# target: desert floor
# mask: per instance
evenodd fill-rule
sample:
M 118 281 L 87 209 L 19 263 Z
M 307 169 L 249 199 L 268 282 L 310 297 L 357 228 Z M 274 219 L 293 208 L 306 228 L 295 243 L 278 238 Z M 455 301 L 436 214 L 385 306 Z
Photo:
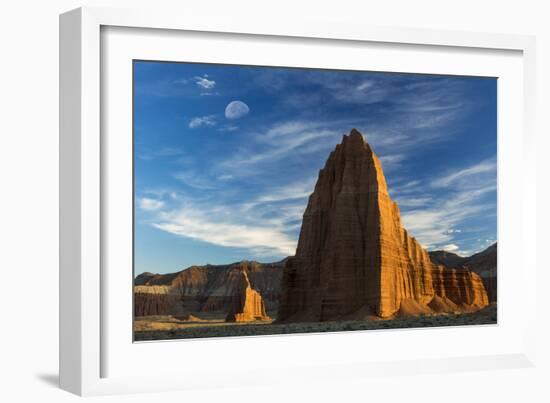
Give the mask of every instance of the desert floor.
M 476 312 L 460 314 L 446 314 L 400 318 L 384 320 L 344 321 L 306 323 L 274 324 L 270 321 L 261 321 L 250 323 L 230 323 L 224 322 L 223 317 L 212 315 L 200 318 L 196 318 L 192 321 L 172 316 L 159 316 L 137 317 L 134 323 L 134 341 L 143 341 L 196 338 L 215 337 L 233 337 L 301 333 L 313 333 L 339 331 L 368 330 L 407 328 L 435 327 L 497 324 L 497 313 L 496 304 Z

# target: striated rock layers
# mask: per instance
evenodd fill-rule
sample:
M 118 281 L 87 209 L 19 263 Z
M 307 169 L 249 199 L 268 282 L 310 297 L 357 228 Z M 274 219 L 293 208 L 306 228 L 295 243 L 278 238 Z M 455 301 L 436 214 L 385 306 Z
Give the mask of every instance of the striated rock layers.
M 428 252 L 433 263 L 437 264 L 441 264 L 449 268 L 464 267 L 480 276 L 487 292 L 490 303 L 497 301 L 497 244 L 495 243 L 484 250 L 469 257 L 461 257 L 451 252 L 441 251 L 436 251 Z
M 262 264 L 257 262 L 244 261 L 233 264 L 221 265 L 193 266 L 176 273 L 162 274 L 143 273 L 137 276 L 134 281 L 134 311 L 136 316 L 161 315 L 179 315 L 207 313 L 222 313 L 226 315 L 232 309 L 235 297 L 239 296 L 242 288 L 242 272 L 245 271 L 253 289 L 260 293 L 267 310 L 276 312 L 278 307 L 280 285 L 284 262 Z
M 434 265 L 432 272 L 433 286 L 436 295 L 451 301 L 466 309 L 471 308 L 478 308 L 483 307 L 489 304 L 489 299 L 482 280 L 480 276 L 464 267 L 460 268 L 449 268 L 439 265 Z
M 169 287 L 161 285 L 148 286 L 140 285 L 134 286 L 134 308 L 135 316 L 158 315 L 175 315 L 183 313 L 178 303 L 180 299 L 178 294 L 176 293 Z
M 407 314 L 431 312 L 429 305 L 438 296 L 439 306 L 481 307 L 487 305 L 487 297 L 479 276 L 466 270 L 445 271 L 444 267 L 433 265 L 428 254 L 421 246 L 402 226 L 398 205 L 390 198 L 380 162 L 371 148 L 355 128 L 349 135 L 344 135 L 343 140 L 330 155 L 319 177 L 304 214 L 296 255 L 288 259 L 283 276 L 278 321 L 283 322 L 312 321 L 324 321 L 369 314 L 384 318 L 400 313 Z
M 261 320 L 269 320 L 271 319 L 266 313 L 264 302 L 259 292 L 253 289 L 248 278 L 247 272 L 242 270 L 241 282 L 238 295 L 233 298 L 233 302 L 229 313 L 226 318 L 226 322 L 247 322 Z

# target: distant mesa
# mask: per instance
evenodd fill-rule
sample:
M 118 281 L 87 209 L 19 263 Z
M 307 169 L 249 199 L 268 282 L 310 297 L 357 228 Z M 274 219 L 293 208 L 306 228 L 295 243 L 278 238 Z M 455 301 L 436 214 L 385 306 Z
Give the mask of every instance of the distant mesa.
M 150 272 L 144 272 L 140 274 L 134 279 L 134 285 L 136 286 L 143 285 L 147 284 L 147 282 L 156 276 L 158 275 Z
M 480 277 L 467 269 L 449 269 L 432 263 L 428 254 L 402 225 L 398 206 L 389 196 L 382 167 L 375 153 L 359 131 L 353 129 L 330 155 L 318 178 L 304 214 L 296 255 L 287 260 L 282 280 L 280 304 L 277 318 L 279 322 L 327 321 L 353 317 L 360 320 L 367 311 L 381 318 L 403 315 L 426 314 L 436 311 L 480 309 L 488 304 L 488 297 Z
M 241 283 L 238 295 L 235 296 L 229 313 L 226 318 L 226 322 L 251 322 L 271 319 L 266 313 L 264 302 L 260 293 L 252 288 L 246 271 L 243 269 Z
M 134 308 L 135 316 L 165 315 L 184 316 L 190 314 L 200 317 L 210 314 L 218 314 L 226 317 L 233 308 L 236 297 L 240 296 L 242 289 L 242 272 L 245 271 L 252 288 L 261 294 L 266 311 L 276 314 L 278 308 L 281 279 L 285 260 L 273 263 L 262 263 L 250 261 L 245 261 L 224 265 L 215 265 L 193 266 L 175 273 L 161 274 L 144 273 L 136 276 L 134 284 Z

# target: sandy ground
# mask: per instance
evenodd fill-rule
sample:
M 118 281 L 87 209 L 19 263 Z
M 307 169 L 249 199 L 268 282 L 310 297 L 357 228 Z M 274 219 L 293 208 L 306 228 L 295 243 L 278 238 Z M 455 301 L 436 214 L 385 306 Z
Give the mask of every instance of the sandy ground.
M 270 321 L 255 322 L 246 324 L 238 323 L 227 323 L 218 315 L 203 316 L 197 320 L 190 321 L 171 316 L 153 316 L 136 318 L 134 325 L 134 331 L 135 341 L 141 341 L 196 338 L 213 337 L 232 337 L 262 335 L 329 332 L 336 331 L 370 330 L 387 329 L 433 327 L 475 325 L 497 324 L 497 315 L 496 304 L 476 312 L 461 314 L 446 314 L 379 320 L 324 322 L 281 324 L 274 324 Z

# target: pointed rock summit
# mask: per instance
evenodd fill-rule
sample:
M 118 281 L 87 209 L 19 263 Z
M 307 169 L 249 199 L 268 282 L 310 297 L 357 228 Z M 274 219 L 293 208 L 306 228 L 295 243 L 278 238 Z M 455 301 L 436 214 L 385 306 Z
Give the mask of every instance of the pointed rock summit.
M 288 259 L 283 276 L 278 322 L 323 321 L 351 317 L 374 315 L 384 318 L 399 314 L 427 313 L 433 311 L 428 304 L 437 305 L 439 310 L 453 310 L 457 307 L 481 307 L 487 305 L 487 296 L 479 276 L 466 270 L 447 271 L 441 266 L 432 265 L 428 254 L 414 238 L 409 235 L 402 225 L 398 206 L 390 197 L 380 161 L 358 130 L 353 129 L 331 153 L 319 177 L 304 214 L 296 255 Z
M 226 322 L 247 322 L 261 320 L 268 320 L 272 319 L 266 313 L 264 302 L 260 293 L 252 288 L 246 271 L 242 270 L 242 281 L 239 294 L 234 298 L 234 302 L 229 313 L 226 318 Z

